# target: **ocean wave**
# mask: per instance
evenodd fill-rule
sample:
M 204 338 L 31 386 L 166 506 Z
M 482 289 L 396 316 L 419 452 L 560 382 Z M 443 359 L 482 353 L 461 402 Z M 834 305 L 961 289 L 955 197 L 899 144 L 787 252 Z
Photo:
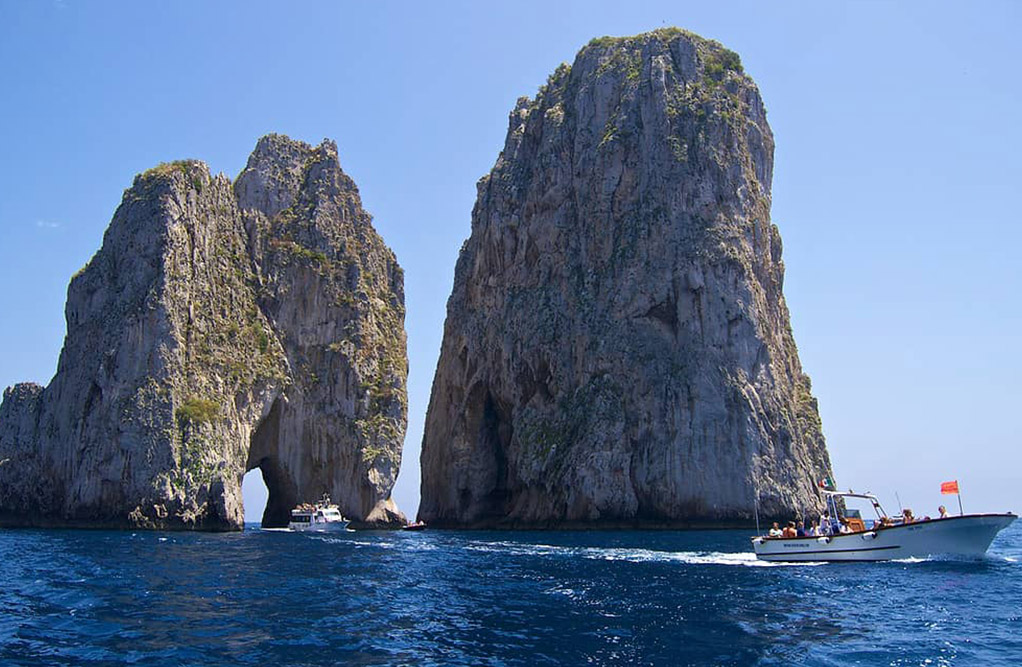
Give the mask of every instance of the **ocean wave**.
M 311 537 L 330 544 L 341 544 L 363 549 L 397 550 L 403 552 L 420 552 L 437 550 L 437 546 L 430 543 L 411 540 L 393 541 L 386 539 L 373 540 L 359 539 L 348 537 L 329 536 L 324 534 L 318 534 Z

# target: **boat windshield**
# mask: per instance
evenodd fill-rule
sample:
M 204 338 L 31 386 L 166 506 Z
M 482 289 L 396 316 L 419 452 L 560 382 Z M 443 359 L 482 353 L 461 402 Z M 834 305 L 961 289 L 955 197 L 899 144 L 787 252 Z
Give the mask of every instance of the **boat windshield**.
M 864 530 L 873 528 L 881 522 L 885 515 L 877 499 L 873 496 L 866 494 L 849 494 L 828 494 L 828 508 L 845 524 L 852 530 Z

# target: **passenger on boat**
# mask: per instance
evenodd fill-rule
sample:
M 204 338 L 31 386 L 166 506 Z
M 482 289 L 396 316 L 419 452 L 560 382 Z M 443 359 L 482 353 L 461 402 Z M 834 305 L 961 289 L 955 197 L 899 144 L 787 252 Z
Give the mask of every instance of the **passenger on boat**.
M 783 531 L 779 527 L 778 523 L 774 522 L 772 527 L 768 532 L 769 537 L 783 537 Z
M 820 536 L 828 536 L 833 534 L 833 528 L 829 513 L 829 511 L 825 511 L 820 518 L 817 531 Z
M 912 510 L 906 507 L 903 511 L 903 518 L 905 524 L 909 524 L 915 522 L 916 520 L 913 515 Z
M 805 528 L 804 521 L 798 520 L 796 528 L 796 537 L 806 537 L 807 533 Z
M 948 514 L 945 506 L 941 505 L 938 509 L 939 515 L 938 519 L 939 518 L 943 519 L 944 518 L 948 518 Z
M 789 521 L 785 527 L 782 532 L 782 537 L 789 538 L 797 537 L 797 532 L 794 521 Z

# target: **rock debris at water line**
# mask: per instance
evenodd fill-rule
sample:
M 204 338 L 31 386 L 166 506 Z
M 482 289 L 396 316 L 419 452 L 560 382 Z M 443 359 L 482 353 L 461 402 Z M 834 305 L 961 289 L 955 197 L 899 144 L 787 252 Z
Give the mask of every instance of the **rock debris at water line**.
M 262 138 L 235 183 L 195 160 L 163 164 L 136 177 L 113 218 L 100 251 L 70 282 L 66 311 L 68 332 L 55 376 L 47 388 L 26 384 L 6 390 L 0 413 L 0 509 L 0 522 L 8 524 L 230 530 L 244 526 L 240 481 L 247 470 L 260 468 L 270 494 L 262 524 L 284 526 L 295 503 L 329 493 L 348 517 L 374 524 L 396 524 L 405 520 L 389 497 L 399 468 L 407 415 L 403 272 L 373 227 L 353 181 L 341 170 L 332 141 L 314 147 L 275 134 Z

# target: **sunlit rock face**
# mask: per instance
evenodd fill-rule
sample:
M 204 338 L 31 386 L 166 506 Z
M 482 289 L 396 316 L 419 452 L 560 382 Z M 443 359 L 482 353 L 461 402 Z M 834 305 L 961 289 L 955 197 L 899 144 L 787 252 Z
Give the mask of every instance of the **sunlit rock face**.
M 819 507 L 815 481 L 831 471 L 815 400 L 799 360 L 782 291 L 781 239 L 770 218 L 773 139 L 757 88 L 733 52 L 690 33 L 672 29 L 622 39 L 598 38 L 581 50 L 572 65 L 559 66 L 534 99 L 522 98 L 511 114 L 506 142 L 491 173 L 479 182 L 470 235 L 458 260 L 423 439 L 421 518 L 438 525 L 556 526 L 573 524 L 678 525 L 750 521 L 757 495 L 763 514 L 793 516 Z
M 46 388 L 24 384 L 6 390 L 0 412 L 0 521 L 7 524 L 229 530 L 244 526 L 240 481 L 247 470 L 260 467 L 270 492 L 263 525 L 286 525 L 291 506 L 327 493 L 356 521 L 385 524 L 404 520 L 389 497 L 399 468 L 406 417 L 406 352 L 402 272 L 362 209 L 356 186 L 341 170 L 331 141 L 314 147 L 275 134 L 262 139 L 235 183 L 195 160 L 163 164 L 137 177 L 116 212 L 97 255 L 70 282 L 66 311 L 68 332 L 55 377 Z

